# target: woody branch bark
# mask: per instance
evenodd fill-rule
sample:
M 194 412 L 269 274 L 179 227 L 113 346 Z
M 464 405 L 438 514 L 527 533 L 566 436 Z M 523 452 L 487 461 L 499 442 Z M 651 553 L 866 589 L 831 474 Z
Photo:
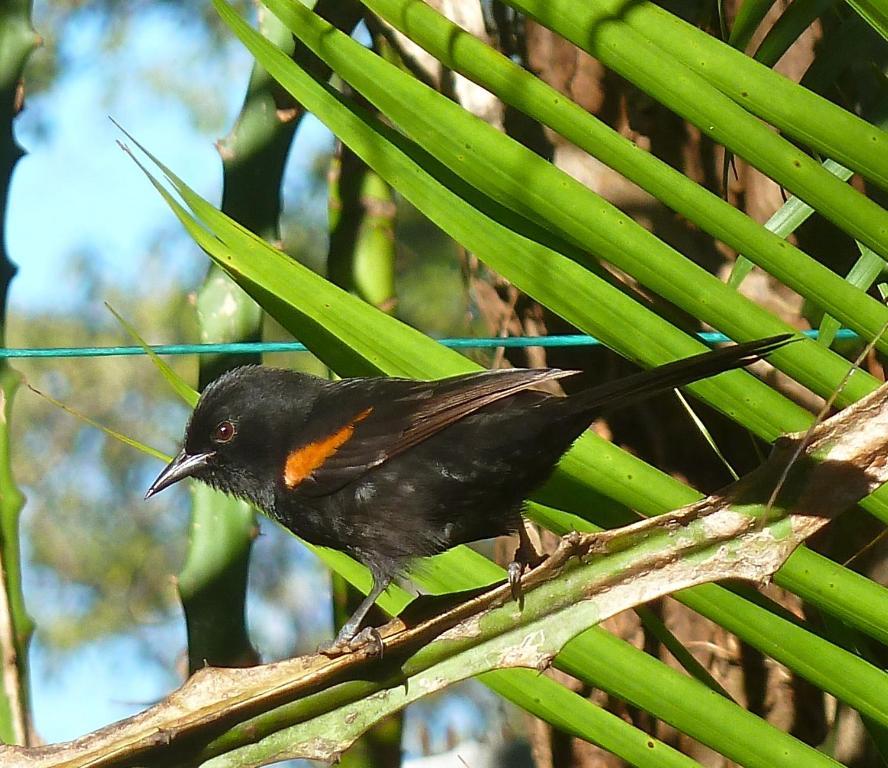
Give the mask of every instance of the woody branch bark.
M 497 668 L 545 668 L 569 639 L 615 613 L 679 589 L 730 577 L 765 582 L 802 541 L 888 480 L 888 385 L 815 428 L 773 503 L 768 502 L 802 436 L 781 439 L 767 463 L 721 492 L 684 508 L 613 531 L 565 537 L 553 557 L 524 577 L 525 604 L 519 611 L 506 586 L 497 587 L 415 625 L 395 620 L 382 629 L 386 653 L 381 663 L 361 652 L 331 660 L 318 656 L 307 656 L 251 669 L 203 669 L 166 700 L 140 714 L 71 742 L 36 748 L 6 747 L 0 750 L 0 763 L 15 768 L 142 765 L 157 760 L 214 765 L 259 765 L 288 758 L 334 759 L 374 722 L 414 700 L 464 678 Z

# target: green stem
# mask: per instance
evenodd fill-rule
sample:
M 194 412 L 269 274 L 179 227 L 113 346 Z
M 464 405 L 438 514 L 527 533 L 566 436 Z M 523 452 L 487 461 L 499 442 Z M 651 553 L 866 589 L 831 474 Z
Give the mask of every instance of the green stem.
M 330 176 L 329 208 L 330 240 L 327 263 L 328 278 L 337 285 L 356 294 L 369 303 L 384 310 L 390 309 L 395 295 L 394 276 L 395 259 L 394 238 L 395 205 L 390 187 L 349 149 L 341 144 L 338 155 L 332 162 Z
M 813 2 L 793 3 L 786 9 L 764 38 L 754 54 L 755 59 L 766 66 L 773 67 L 790 47 L 814 21 L 826 12 L 831 6 L 835 4 L 835 0 L 814 0 Z
M 27 651 L 34 624 L 26 612 L 22 590 L 19 524 L 24 498 L 17 486 L 12 473 L 10 453 L 10 421 L 13 398 L 21 380 L 20 375 L 4 362 L 0 366 L 0 495 L 0 655 L 0 737 L 5 743 L 30 744 L 30 726 Z M 40 42 L 31 25 L 31 3 L 26 0 L 10 0 L 0 5 L 0 142 L 0 344 L 5 345 L 6 311 L 8 290 L 16 269 L 6 250 L 6 219 L 9 188 L 15 165 L 23 153 L 13 136 L 13 122 L 21 107 L 24 92 L 22 74 L 27 59 Z
M 33 622 L 26 610 L 22 588 L 21 559 L 19 533 L 20 513 L 25 499 L 17 487 L 12 472 L 10 450 L 10 420 L 13 398 L 22 378 L 15 370 L 4 364 L 0 368 L 0 397 L 2 401 L 2 420 L 0 424 L 0 602 L 0 650 L 3 654 L 0 687 L 0 738 L 3 742 L 30 745 L 30 694 L 28 680 L 28 646 L 33 630 Z

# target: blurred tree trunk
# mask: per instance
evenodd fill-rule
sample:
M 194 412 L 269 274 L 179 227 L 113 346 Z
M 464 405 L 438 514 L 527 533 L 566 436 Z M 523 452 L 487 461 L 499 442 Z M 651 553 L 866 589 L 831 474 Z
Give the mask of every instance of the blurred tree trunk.
M 0 493 L 0 741 L 29 746 L 32 742 L 28 669 L 28 647 L 34 624 L 26 611 L 22 592 L 19 522 L 24 499 L 13 478 L 10 451 L 10 423 L 13 399 L 22 379 L 4 358 L 0 363 Z M 25 0 L 10 0 L 0 6 L 0 156 L 0 346 L 5 346 L 6 315 L 8 291 L 16 270 L 6 249 L 6 221 L 9 190 L 14 167 L 23 153 L 13 136 L 13 121 L 23 107 L 24 95 L 23 71 L 29 55 L 41 42 L 31 25 L 31 3 Z

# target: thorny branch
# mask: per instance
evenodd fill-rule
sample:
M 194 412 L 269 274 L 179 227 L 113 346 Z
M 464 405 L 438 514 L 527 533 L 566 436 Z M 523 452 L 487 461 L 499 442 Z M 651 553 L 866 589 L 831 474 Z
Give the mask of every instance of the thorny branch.
M 470 675 L 494 668 L 545 667 L 568 639 L 615 613 L 676 590 L 728 577 L 765 582 L 806 538 L 888 480 L 888 384 L 815 428 L 773 504 L 768 498 L 803 436 L 783 437 L 766 463 L 716 494 L 684 508 L 619 529 L 596 534 L 565 536 L 555 554 L 523 578 L 524 606 L 519 612 L 506 585 L 489 589 L 423 620 L 396 619 L 381 629 L 386 651 L 381 661 L 362 651 L 334 659 L 311 655 L 248 669 L 202 669 L 166 699 L 142 713 L 70 742 L 34 748 L 0 747 L 0 764 L 10 768 L 111 767 L 176 762 L 192 765 L 233 749 L 242 750 L 240 766 L 296 757 L 333 760 L 365 729 L 397 707 Z M 287 748 L 272 755 L 259 749 L 264 737 L 288 728 Z

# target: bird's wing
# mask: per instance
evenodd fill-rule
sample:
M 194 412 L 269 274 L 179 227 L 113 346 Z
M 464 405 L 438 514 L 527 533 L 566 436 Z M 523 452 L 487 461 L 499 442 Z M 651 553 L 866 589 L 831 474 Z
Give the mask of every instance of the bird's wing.
M 306 441 L 293 448 L 287 456 L 284 472 L 285 485 L 311 497 L 331 494 L 376 467 L 479 409 L 545 382 L 571 375 L 576 372 L 553 369 L 507 369 L 465 375 L 429 382 L 394 379 L 347 379 L 330 386 L 316 402 L 303 432 Z

